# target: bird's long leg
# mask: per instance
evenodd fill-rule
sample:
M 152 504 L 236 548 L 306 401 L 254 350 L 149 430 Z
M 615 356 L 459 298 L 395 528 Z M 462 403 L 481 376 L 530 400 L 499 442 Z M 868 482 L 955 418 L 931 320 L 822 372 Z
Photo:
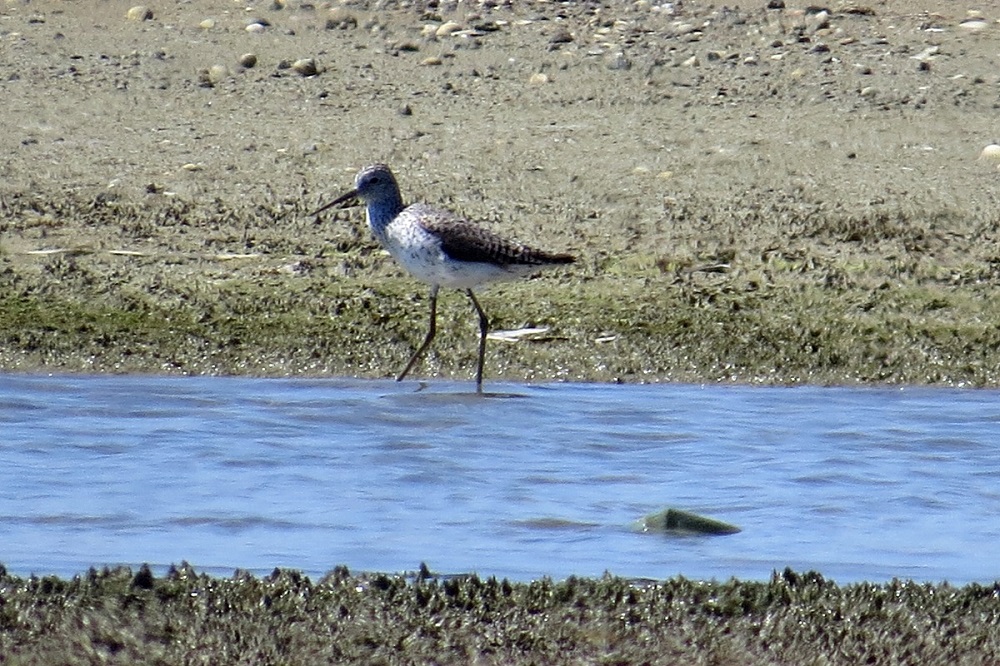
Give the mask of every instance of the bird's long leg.
M 472 290 L 468 288 L 467 293 L 470 298 L 479 316 L 480 333 L 480 337 L 478 353 L 478 362 L 476 380 L 477 392 L 482 393 L 483 372 L 486 341 L 489 327 L 489 321 L 487 316 L 483 309 L 477 300 Z
M 433 284 L 430 291 L 430 316 L 429 329 L 423 342 L 413 355 L 401 373 L 397 376 L 396 381 L 401 381 L 405 378 L 416 362 L 428 348 L 435 336 L 436 330 L 436 310 L 437 298 L 439 287 Z

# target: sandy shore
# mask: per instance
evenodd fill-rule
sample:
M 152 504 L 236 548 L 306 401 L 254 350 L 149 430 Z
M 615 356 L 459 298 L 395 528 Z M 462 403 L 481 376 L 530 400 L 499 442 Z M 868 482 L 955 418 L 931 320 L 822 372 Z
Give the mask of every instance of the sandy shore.
M 701 2 L 517 3 L 163 3 L 129 16 L 121 3 L 7 0 L 0 9 L 0 93 L 4 100 L 0 174 L 0 367 L 6 370 L 391 376 L 424 335 L 427 289 L 407 276 L 372 242 L 359 211 L 315 219 L 306 212 L 346 189 L 359 166 L 379 160 L 392 164 L 407 198 L 442 205 L 522 241 L 581 257 L 575 268 L 487 291 L 481 299 L 497 328 L 548 327 L 549 333 L 530 343 L 490 343 L 486 379 L 615 381 L 872 382 L 996 385 L 1000 376 L 1000 316 L 996 162 L 978 156 L 997 136 L 999 16 L 965 3 L 902 2 L 833 3 L 823 12 L 790 3 L 740 2 L 728 8 Z M 476 323 L 464 296 L 444 294 L 437 345 L 414 375 L 469 378 L 474 366 Z

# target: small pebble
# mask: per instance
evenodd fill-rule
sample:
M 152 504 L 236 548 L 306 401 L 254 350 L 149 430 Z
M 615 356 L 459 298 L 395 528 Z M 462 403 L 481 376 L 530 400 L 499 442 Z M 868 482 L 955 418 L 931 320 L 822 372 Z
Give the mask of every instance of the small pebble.
M 982 160 L 987 160 L 995 162 L 1000 162 L 1000 145 L 996 144 L 989 144 L 982 149 L 979 159 Z
M 977 18 L 964 20 L 960 23 L 959 27 L 970 32 L 979 32 L 985 30 L 989 25 L 987 21 Z
M 443 64 L 443 60 L 439 57 L 435 56 L 431 56 L 423 59 L 420 63 L 420 65 L 425 66 L 438 66 Z
M 631 62 L 622 51 L 618 51 L 607 56 L 605 60 L 606 67 L 611 70 L 627 70 L 631 68 Z
M 204 30 L 208 30 L 214 28 L 216 24 L 215 19 L 208 18 L 203 20 L 199 23 L 199 27 Z
M 442 37 L 449 36 L 458 31 L 461 30 L 461 25 L 454 21 L 447 21 L 436 29 L 435 34 L 438 37 Z
M 807 22 L 806 34 L 814 34 L 820 30 L 826 29 L 830 27 L 829 14 L 825 9 L 810 16 Z
M 569 30 L 563 29 L 558 29 L 552 34 L 548 40 L 550 44 L 559 44 L 572 42 L 574 38 Z
M 211 78 L 214 83 L 218 83 L 224 79 L 229 75 L 229 70 L 225 65 L 217 64 L 210 67 L 208 71 Z
M 153 11 L 147 7 L 142 5 L 138 5 L 130 8 L 127 12 L 127 20 L 134 21 L 144 21 L 153 19 Z
M 536 86 L 540 85 L 544 85 L 550 82 L 550 78 L 547 74 L 540 72 L 531 75 L 529 79 L 529 85 Z
M 246 53 L 241 55 L 238 62 L 242 67 L 247 68 L 252 68 L 256 66 L 257 62 L 257 58 L 256 54 L 252 53 Z
M 203 87 L 213 87 L 227 77 L 229 73 L 228 68 L 221 64 L 217 64 L 208 68 L 200 70 L 198 74 L 199 85 Z
M 356 28 L 358 24 L 357 18 L 343 7 L 330 8 L 325 26 L 327 30 L 339 29 L 344 30 Z
M 304 59 L 299 59 L 293 62 L 291 68 L 303 77 L 308 77 L 318 75 L 318 69 L 315 60 L 311 58 L 306 58 Z
M 245 29 L 248 33 L 261 33 L 265 31 L 266 27 L 263 23 L 254 22 L 247 25 Z

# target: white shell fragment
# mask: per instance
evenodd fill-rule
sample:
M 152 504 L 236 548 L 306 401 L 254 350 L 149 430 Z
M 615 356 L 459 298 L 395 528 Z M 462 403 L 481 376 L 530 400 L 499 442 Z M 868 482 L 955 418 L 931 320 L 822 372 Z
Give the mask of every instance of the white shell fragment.
M 524 328 L 509 330 L 498 330 L 490 332 L 487 337 L 488 339 L 512 343 L 524 341 L 537 341 L 550 339 L 548 338 L 552 337 L 548 335 L 549 327 L 528 327 Z

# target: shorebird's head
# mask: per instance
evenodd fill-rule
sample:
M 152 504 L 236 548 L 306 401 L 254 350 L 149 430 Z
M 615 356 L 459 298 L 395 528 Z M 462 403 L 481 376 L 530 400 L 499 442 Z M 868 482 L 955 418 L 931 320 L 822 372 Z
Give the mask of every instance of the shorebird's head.
M 375 164 L 366 167 L 359 171 L 355 178 L 355 192 L 357 197 L 367 202 L 378 200 L 390 199 L 398 197 L 398 186 L 393 174 L 386 164 Z
M 310 214 L 315 215 L 334 207 L 345 208 L 358 205 L 363 201 L 367 203 L 375 201 L 394 202 L 400 200 L 398 186 L 392 173 L 388 166 L 384 164 L 376 164 L 365 167 L 356 174 L 354 189 L 344 194 Z

